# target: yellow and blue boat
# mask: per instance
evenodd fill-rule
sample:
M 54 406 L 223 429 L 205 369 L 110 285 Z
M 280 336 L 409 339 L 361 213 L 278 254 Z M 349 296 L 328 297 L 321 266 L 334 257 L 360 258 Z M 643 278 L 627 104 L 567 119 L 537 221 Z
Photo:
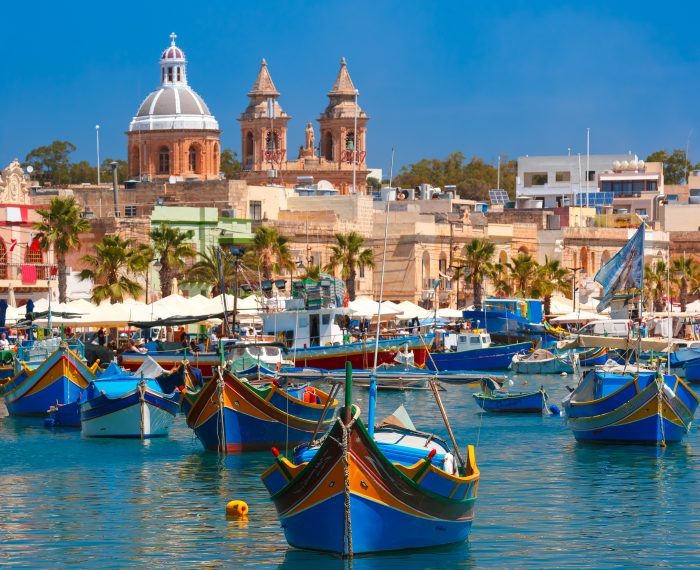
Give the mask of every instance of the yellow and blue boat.
M 318 431 L 324 432 L 329 428 L 338 402 L 325 392 L 307 385 L 296 387 L 282 388 L 274 383 L 254 387 L 249 382 L 241 380 L 227 370 L 223 370 L 220 377 L 209 381 L 198 389 L 184 388 L 181 397 L 181 409 L 185 413 L 188 426 L 193 430 L 205 449 L 224 452 L 234 452 L 264 450 L 276 445 L 295 445 L 307 441 Z
M 577 441 L 663 445 L 667 443 L 680 441 L 690 429 L 694 414 L 699 404 L 698 396 L 677 376 L 654 371 L 611 372 L 602 370 L 592 370 L 587 373 L 573 392 L 568 395 L 563 402 L 567 422 Z
M 476 463 L 474 448 L 470 445 L 464 466 L 457 467 L 446 443 L 439 438 L 407 428 L 393 427 L 367 430 L 361 419 L 359 408 L 351 404 L 350 390 L 347 382 L 345 407 L 328 434 L 319 445 L 304 446 L 297 450 L 294 461 L 283 458 L 275 448 L 276 461 L 261 477 L 271 496 L 288 543 L 293 547 L 330 552 L 345 556 L 364 553 L 430 547 L 464 541 L 468 537 L 474 516 L 480 475 Z
M 15 374 L 12 379 L 0 386 L 0 394 L 4 399 L 10 416 L 46 416 L 51 406 L 73 402 L 95 377 L 94 373 L 97 365 L 90 369 L 83 360 L 83 347 L 81 343 L 72 340 L 70 344 L 59 339 L 52 339 L 45 341 L 36 341 L 29 345 L 20 347 L 15 362 Z

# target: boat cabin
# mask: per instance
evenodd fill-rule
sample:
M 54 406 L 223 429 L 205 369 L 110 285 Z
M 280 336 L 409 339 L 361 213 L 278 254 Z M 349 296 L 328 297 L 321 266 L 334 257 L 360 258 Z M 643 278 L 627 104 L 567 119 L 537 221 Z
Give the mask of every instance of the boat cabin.
M 475 329 L 475 330 L 444 333 L 442 341 L 445 351 L 461 352 L 478 349 L 487 348 L 491 347 L 491 338 L 489 333 L 482 329 Z

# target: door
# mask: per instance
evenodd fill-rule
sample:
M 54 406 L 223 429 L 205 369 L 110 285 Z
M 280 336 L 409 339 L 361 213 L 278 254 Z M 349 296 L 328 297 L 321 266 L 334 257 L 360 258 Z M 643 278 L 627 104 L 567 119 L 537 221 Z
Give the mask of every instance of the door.
M 320 314 L 310 314 L 310 346 L 320 346 Z

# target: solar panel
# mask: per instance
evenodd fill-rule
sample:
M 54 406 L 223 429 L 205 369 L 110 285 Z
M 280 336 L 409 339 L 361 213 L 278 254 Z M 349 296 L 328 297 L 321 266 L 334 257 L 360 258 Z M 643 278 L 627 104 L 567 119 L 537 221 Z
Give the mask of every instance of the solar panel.
M 508 203 L 509 199 L 508 195 L 506 191 L 501 189 L 490 189 L 489 192 L 489 197 L 492 205 L 504 205 Z
M 587 205 L 591 207 L 606 206 L 611 206 L 613 203 L 613 192 L 591 192 L 586 195 L 585 193 L 575 194 L 575 199 L 574 204 L 577 206 L 585 206 Z

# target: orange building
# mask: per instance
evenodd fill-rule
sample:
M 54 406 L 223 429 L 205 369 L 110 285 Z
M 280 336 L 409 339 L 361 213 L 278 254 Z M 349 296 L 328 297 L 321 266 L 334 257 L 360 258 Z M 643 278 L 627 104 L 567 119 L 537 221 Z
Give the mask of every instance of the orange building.
M 160 63 L 160 87 L 146 97 L 130 124 L 127 134 L 129 173 L 130 178 L 140 180 L 179 180 L 198 179 L 203 180 L 218 179 L 220 175 L 220 132 L 218 123 L 200 96 L 187 83 L 187 61 L 184 53 L 175 43 L 175 33 L 171 37 L 171 45 L 162 52 Z
M 325 180 L 331 182 L 342 194 L 353 193 L 353 178 L 356 192 L 365 194 L 368 171 L 366 165 L 366 128 L 368 117 L 357 103 L 357 91 L 350 77 L 344 57 L 338 75 L 328 96 L 329 104 L 318 119 L 320 130 L 320 144 L 316 146 L 314 129 L 311 123 L 306 124 L 305 144 L 300 147 L 296 159 L 290 159 L 287 141 L 287 126 L 291 117 L 281 108 L 278 99 L 280 95 L 273 82 L 264 58 L 260 70 L 249 95 L 250 103 L 239 119 L 241 131 L 242 166 L 241 178 L 254 185 L 275 184 L 294 185 L 299 177 L 312 177 L 314 182 Z

